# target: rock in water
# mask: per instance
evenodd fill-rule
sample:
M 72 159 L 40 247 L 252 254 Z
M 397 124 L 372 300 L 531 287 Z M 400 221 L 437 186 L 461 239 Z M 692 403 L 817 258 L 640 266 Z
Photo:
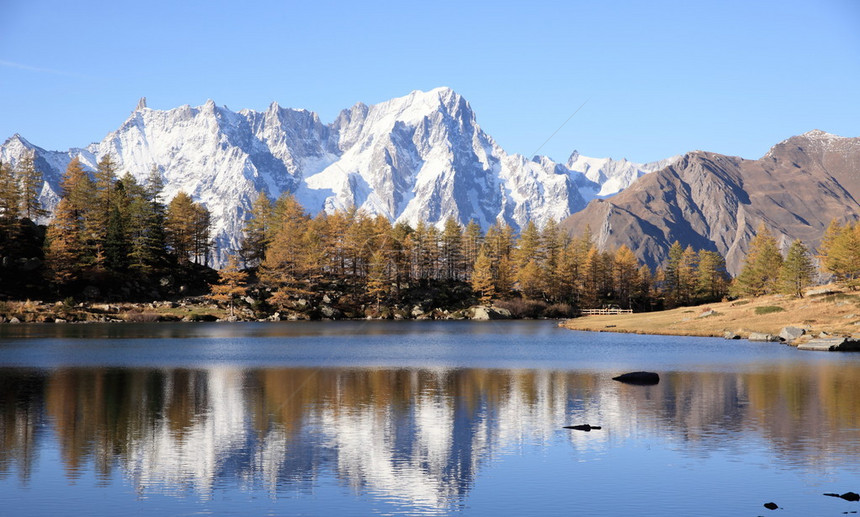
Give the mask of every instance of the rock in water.
M 828 496 L 841 498 L 847 501 L 851 501 L 853 502 L 860 501 L 860 494 L 852 492 L 847 492 L 843 494 L 829 493 L 822 494 Z
M 654 385 L 658 384 L 660 379 L 658 374 L 653 372 L 637 371 L 639 372 L 631 372 L 620 375 L 611 379 L 624 383 L 636 385 Z
M 569 429 L 582 431 L 589 432 L 592 430 L 599 430 L 602 428 L 599 426 L 592 426 L 588 424 L 582 424 L 580 425 L 566 426 L 562 427 L 565 429 Z
M 777 504 L 773 502 L 769 502 L 762 505 L 766 508 L 770 510 L 775 510 L 779 508 Z

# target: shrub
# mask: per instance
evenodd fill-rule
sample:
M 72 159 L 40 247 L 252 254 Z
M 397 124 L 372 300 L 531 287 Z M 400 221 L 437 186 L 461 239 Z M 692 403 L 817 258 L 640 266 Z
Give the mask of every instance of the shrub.
M 544 312 L 544 316 L 548 318 L 563 318 L 572 317 L 576 315 L 576 311 L 570 304 L 562 303 L 558 303 L 548 306 Z
M 147 312 L 128 312 L 123 315 L 123 319 L 127 322 L 140 323 L 150 323 L 159 321 L 159 315 L 155 313 Z
M 779 306 L 761 306 L 755 308 L 755 315 L 763 315 L 772 313 L 783 312 L 786 310 Z
M 501 300 L 494 303 L 495 306 L 506 309 L 510 311 L 512 318 L 537 318 L 542 316 L 547 308 L 547 304 L 541 301 L 517 298 L 509 300 Z

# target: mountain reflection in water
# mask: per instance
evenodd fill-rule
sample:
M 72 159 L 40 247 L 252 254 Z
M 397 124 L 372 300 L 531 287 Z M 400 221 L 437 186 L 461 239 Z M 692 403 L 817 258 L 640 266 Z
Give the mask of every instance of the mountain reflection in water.
M 666 372 L 657 386 L 644 387 L 616 384 L 605 373 L 500 369 L 320 368 L 240 369 L 225 366 L 207 369 L 85 368 L 36 369 L 0 368 L 0 477 L 16 476 L 26 486 L 41 448 L 55 441 L 66 478 L 73 480 L 90 469 L 105 480 L 117 471 L 141 493 L 194 493 L 206 498 L 222 484 L 246 485 L 275 494 L 281 490 L 311 490 L 319 475 L 333 476 L 355 491 L 372 493 L 408 506 L 443 511 L 463 502 L 483 465 L 509 450 L 559 439 L 568 440 L 573 453 L 603 451 L 632 440 L 652 438 L 680 444 L 686 455 L 706 455 L 718 449 L 743 454 L 747 436 L 766 444 L 770 459 L 785 469 L 825 470 L 831 464 L 856 464 L 860 459 L 860 369 L 856 363 L 823 362 L 736 373 Z M 590 433 L 562 430 L 561 426 L 586 423 L 603 427 Z

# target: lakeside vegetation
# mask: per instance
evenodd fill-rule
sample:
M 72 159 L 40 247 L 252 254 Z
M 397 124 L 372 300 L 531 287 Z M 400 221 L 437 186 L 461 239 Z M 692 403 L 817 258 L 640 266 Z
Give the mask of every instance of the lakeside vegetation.
M 109 154 L 89 173 L 73 158 L 61 180 L 62 196 L 47 228 L 31 222 L 45 215 L 37 201 L 41 178 L 31 153 L 12 167 L 0 164 L 0 321 L 104 321 L 314 319 L 324 318 L 457 319 L 475 317 L 475 306 L 493 306 L 494 317 L 568 317 L 582 309 L 611 305 L 643 312 L 777 293 L 800 297 L 816 276 L 811 256 L 802 241 L 795 241 L 784 258 L 772 233 L 763 225 L 755 232 L 741 273 L 732 281 L 720 253 L 672 244 L 665 267 L 653 269 L 639 262 L 628 247 L 601 251 L 590 232 L 570 237 L 553 220 L 540 229 L 530 222 L 519 233 L 504 223 L 493 224 L 485 233 L 474 220 L 464 227 L 450 217 L 441 229 L 420 222 L 414 227 L 354 210 L 309 215 L 289 193 L 273 201 L 261 192 L 251 207 L 241 248 L 226 254 L 229 262 L 218 272 L 208 266 L 214 250 L 208 210 L 182 191 L 164 204 L 161 174 L 153 167 L 142 185 L 128 172 L 120 177 Z M 853 289 L 860 278 L 860 228 L 834 222 L 825 235 L 819 259 L 823 271 Z
M 695 307 L 682 307 L 667 311 L 626 315 L 580 317 L 566 321 L 563 325 L 573 330 L 606 331 L 652 334 L 711 336 L 733 335 L 746 337 L 753 333 L 777 335 L 786 325 L 804 329 L 807 335 L 828 335 L 851 336 L 860 332 L 860 255 L 860 223 L 840 223 L 834 220 L 826 231 L 817 257 L 822 275 L 831 277 L 835 283 L 809 290 L 817 273 L 810 254 L 801 241 L 794 241 L 784 258 L 773 235 L 762 225 L 752 241 L 741 272 L 733 281 L 730 289 L 731 295 L 741 298 Z

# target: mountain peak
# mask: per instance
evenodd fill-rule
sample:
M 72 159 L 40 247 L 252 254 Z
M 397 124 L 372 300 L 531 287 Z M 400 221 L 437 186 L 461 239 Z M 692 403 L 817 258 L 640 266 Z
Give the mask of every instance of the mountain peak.
M 146 98 L 145 96 L 140 98 L 136 107 L 134 111 L 139 111 L 147 108 L 147 103 Z
M 442 86 L 433 89 L 426 93 L 438 96 L 440 99 L 448 101 L 453 100 L 458 100 L 463 97 L 451 88 L 446 86 Z
M 812 148 L 823 150 L 842 148 L 846 148 L 856 149 L 860 143 L 860 138 L 845 137 L 826 132 L 818 129 L 814 129 L 800 135 L 792 136 L 775 145 L 765 154 L 765 158 L 775 159 L 788 153 L 792 152 L 791 149 L 798 148 Z
M 845 138 L 840 136 L 833 134 L 817 129 L 814 129 L 801 135 L 801 136 L 813 139 L 834 139 Z
M 18 133 L 16 133 L 10 137 L 4 142 L 3 146 L 14 145 L 18 145 L 28 149 L 36 147 Z
M 443 86 L 426 91 L 414 90 L 409 95 L 394 100 L 399 100 L 403 101 L 408 105 L 424 105 L 428 107 L 437 108 L 441 105 L 448 110 L 454 109 L 463 102 L 467 108 L 469 104 L 464 100 L 462 96 L 449 87 Z

